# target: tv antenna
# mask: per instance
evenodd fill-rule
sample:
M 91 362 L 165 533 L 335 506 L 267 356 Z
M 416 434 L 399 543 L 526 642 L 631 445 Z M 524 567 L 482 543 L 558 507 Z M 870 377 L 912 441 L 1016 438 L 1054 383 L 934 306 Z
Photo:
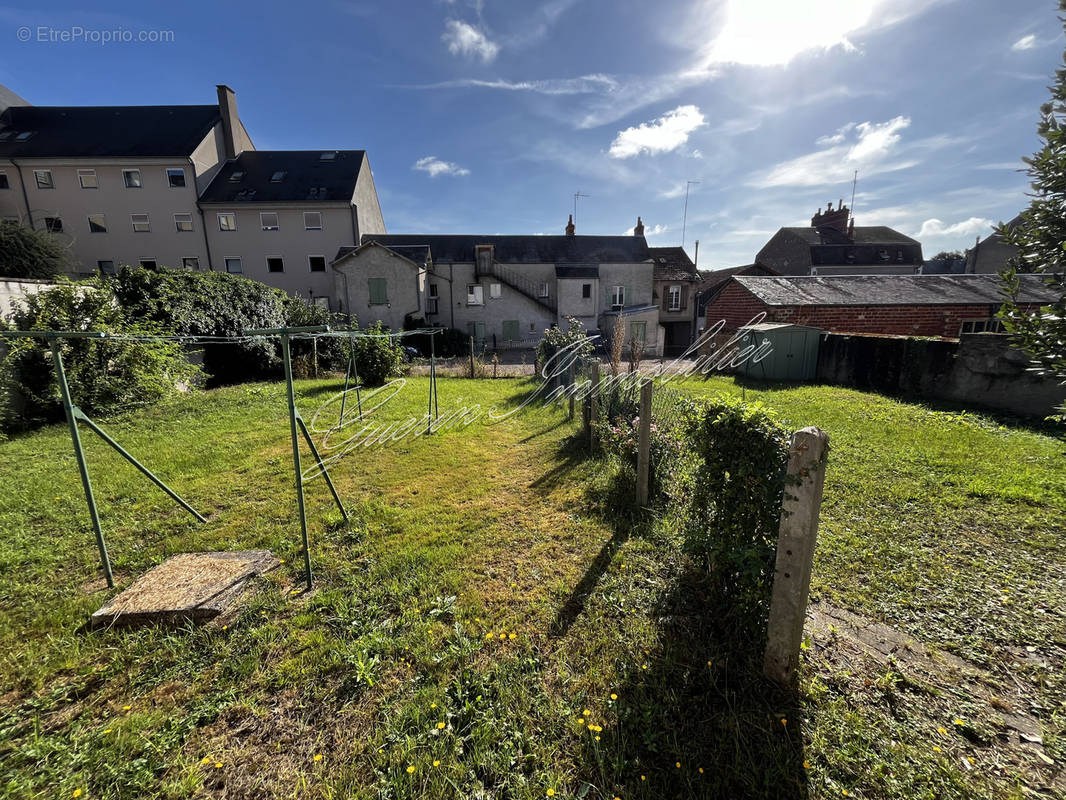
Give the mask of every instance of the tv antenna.
M 853 182 L 853 191 L 851 201 L 851 205 L 850 209 L 852 218 L 854 217 L 854 207 L 856 191 L 857 180 L 858 170 L 856 169 L 854 173 Z
M 685 200 L 683 218 L 682 248 L 684 248 L 687 223 L 687 211 L 689 192 L 691 185 L 697 185 L 701 183 L 700 181 L 687 180 L 686 183 Z
M 591 197 L 578 191 L 573 194 L 574 203 L 573 220 L 576 227 L 577 217 L 578 198 L 587 198 Z

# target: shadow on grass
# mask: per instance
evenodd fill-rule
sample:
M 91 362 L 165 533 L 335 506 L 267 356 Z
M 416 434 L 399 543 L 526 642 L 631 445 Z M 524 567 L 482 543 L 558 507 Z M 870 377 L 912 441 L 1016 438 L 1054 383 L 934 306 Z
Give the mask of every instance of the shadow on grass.
M 808 790 L 801 732 L 805 712 L 795 694 L 778 689 L 761 676 L 762 637 L 749 625 L 739 624 L 713 600 L 707 573 L 686 559 L 653 611 L 657 643 L 632 662 L 619 665 L 620 680 L 614 705 L 618 723 L 584 734 L 584 778 L 606 797 L 685 798 L 807 798 Z

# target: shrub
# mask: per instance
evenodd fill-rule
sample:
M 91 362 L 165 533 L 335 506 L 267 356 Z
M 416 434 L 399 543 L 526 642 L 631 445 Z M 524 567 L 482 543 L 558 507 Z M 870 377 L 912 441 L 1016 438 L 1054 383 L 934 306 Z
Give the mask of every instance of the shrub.
M 193 382 L 198 370 L 187 362 L 179 345 L 170 342 L 61 339 L 61 351 L 73 401 L 89 415 L 103 415 L 154 402 L 175 391 L 178 384 Z M 10 323 L 0 323 L 13 330 L 91 330 L 130 335 L 151 335 L 160 332 L 155 326 L 132 322 L 117 302 L 107 283 L 99 279 L 77 284 L 66 283 L 29 297 L 14 312 Z M 11 340 L 8 350 L 0 364 L 0 422 L 6 430 L 22 429 L 63 419 L 63 411 L 49 343 L 38 339 Z
M 403 361 L 402 350 L 399 343 L 395 338 L 387 336 L 388 331 L 378 321 L 375 325 L 362 331 L 370 336 L 357 337 L 350 339 L 361 384 L 375 386 L 385 383 L 387 379 L 399 374 Z
M 589 341 L 585 327 L 579 320 L 573 317 L 568 317 L 568 327 L 566 331 L 554 326 L 545 330 L 544 338 L 538 343 L 537 350 L 538 361 L 542 366 L 558 352 L 571 345 L 577 345 L 569 351 L 576 357 L 585 357 L 593 353 L 593 343 Z
M 32 229 L 15 221 L 0 220 L 0 277 L 35 279 L 49 279 L 64 271 L 68 261 L 67 251 L 53 235 L 46 232 Z

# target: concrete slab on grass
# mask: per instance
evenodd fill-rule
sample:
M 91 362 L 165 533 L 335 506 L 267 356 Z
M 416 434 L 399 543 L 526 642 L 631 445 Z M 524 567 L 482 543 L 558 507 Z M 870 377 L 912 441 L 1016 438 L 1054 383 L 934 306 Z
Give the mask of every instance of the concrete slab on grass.
M 187 621 L 204 622 L 217 616 L 237 599 L 248 580 L 276 568 L 281 562 L 268 550 L 176 554 L 147 572 L 92 615 L 90 621 L 91 627 L 120 626 L 126 627 L 155 623 L 173 624 Z

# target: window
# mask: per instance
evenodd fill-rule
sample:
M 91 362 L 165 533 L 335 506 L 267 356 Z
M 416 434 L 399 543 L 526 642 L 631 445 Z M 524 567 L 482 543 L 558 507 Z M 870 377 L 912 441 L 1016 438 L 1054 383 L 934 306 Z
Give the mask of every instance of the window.
M 495 299 L 501 297 L 502 291 L 501 284 L 497 283 L 491 283 L 490 286 L 490 297 Z
M 140 259 L 139 263 L 142 268 L 150 270 L 157 270 L 157 263 L 156 259 L 152 258 L 146 258 L 144 259 Z
M 904 259 L 904 254 L 902 249 L 897 249 L 897 254 L 896 258 L 897 262 L 902 263 Z
M 1001 333 L 1005 330 L 1000 320 L 993 318 L 978 320 L 967 320 L 962 322 L 960 328 L 960 334 L 975 333 Z
M 590 299 L 591 295 L 592 285 L 589 283 L 584 283 L 582 286 L 582 299 Z
M 237 231 L 237 225 L 235 213 L 231 212 L 223 212 L 217 214 L 219 229 L 221 231 Z
M 369 305 L 384 305 L 388 303 L 387 294 L 387 281 L 383 278 L 369 278 Z
M 142 178 L 140 169 L 131 168 L 131 169 L 122 169 L 125 188 L 142 188 Z
M 0 189 L 9 189 L 10 187 L 8 177 L 6 172 L 0 170 Z
M 113 275 L 116 273 L 114 260 L 99 260 L 97 263 L 98 273 L 105 275 Z
M 61 233 L 63 230 L 63 224 L 61 218 L 55 217 L 45 217 L 44 220 L 46 230 L 51 233 Z
M 467 286 L 467 305 L 483 305 L 483 287 L 478 284 L 472 284 Z
M 88 216 L 88 224 L 90 233 L 107 233 L 106 218 L 104 214 L 94 214 Z
M 502 323 L 502 337 L 504 341 L 511 342 L 515 342 L 520 340 L 520 326 L 518 320 L 504 320 Z
M 178 232 L 193 232 L 193 227 L 192 217 L 191 213 L 176 213 L 174 216 L 175 227 Z
M 889 262 L 890 258 L 887 248 L 881 248 L 878 252 L 878 257 L 881 262 Z
M 18 142 L 23 142 L 27 141 L 32 138 L 36 131 L 24 131 L 19 133 L 18 133 L 15 139 Z
M 279 231 L 279 220 L 277 212 L 260 212 L 261 224 L 262 231 Z
M 231 182 L 236 183 L 241 181 L 245 173 L 240 170 L 232 172 L 228 179 L 230 183 Z
M 326 272 L 326 260 L 324 256 L 318 255 L 308 256 L 309 271 L 314 272 Z
M 167 168 L 166 173 L 168 184 L 171 188 L 182 188 L 186 186 L 185 173 L 183 168 Z
M 325 161 L 331 161 L 336 160 L 337 155 L 336 151 L 331 151 L 329 152 L 324 152 L 320 154 L 320 160 Z
M 182 257 L 182 264 L 183 268 L 191 270 L 199 270 L 200 266 L 198 257 Z
M 78 177 L 81 188 L 86 189 L 98 189 L 97 177 L 95 169 L 78 169 L 77 172 Z
M 227 272 L 230 273 L 243 273 L 241 258 L 237 257 L 230 257 L 224 259 Z
M 434 314 L 438 313 L 439 300 L 438 291 L 438 285 L 430 283 L 428 289 L 429 296 L 427 300 L 427 314 Z
M 148 214 L 131 214 L 132 227 L 134 232 L 150 232 L 150 220 Z
M 631 339 L 642 343 L 646 341 L 646 334 L 647 322 L 632 322 L 630 325 L 630 337 Z
M 477 275 L 488 275 L 492 273 L 492 264 L 494 260 L 494 245 L 477 245 L 476 251 Z
M 673 311 L 681 311 L 681 285 L 672 285 L 668 287 L 667 296 L 668 310 Z
M 612 307 L 619 308 L 623 307 L 625 303 L 625 287 L 620 285 L 616 285 L 612 287 L 611 298 L 611 303 Z
M 321 212 L 304 212 L 304 220 L 305 230 L 322 230 L 322 217 Z
M 34 173 L 37 189 L 54 189 L 55 186 L 51 170 L 34 170 Z
M 272 175 L 270 181 L 273 183 L 279 183 L 283 181 L 286 176 L 287 172 L 285 171 L 275 171 Z
M 312 299 L 313 304 L 317 307 L 327 311 L 331 311 L 330 298 L 326 296 L 317 296 Z
M 279 273 L 284 272 L 283 257 L 266 257 L 268 272 L 273 273 Z
M 549 283 L 543 282 L 539 284 L 539 296 L 542 298 L 549 298 L 550 288 Z

